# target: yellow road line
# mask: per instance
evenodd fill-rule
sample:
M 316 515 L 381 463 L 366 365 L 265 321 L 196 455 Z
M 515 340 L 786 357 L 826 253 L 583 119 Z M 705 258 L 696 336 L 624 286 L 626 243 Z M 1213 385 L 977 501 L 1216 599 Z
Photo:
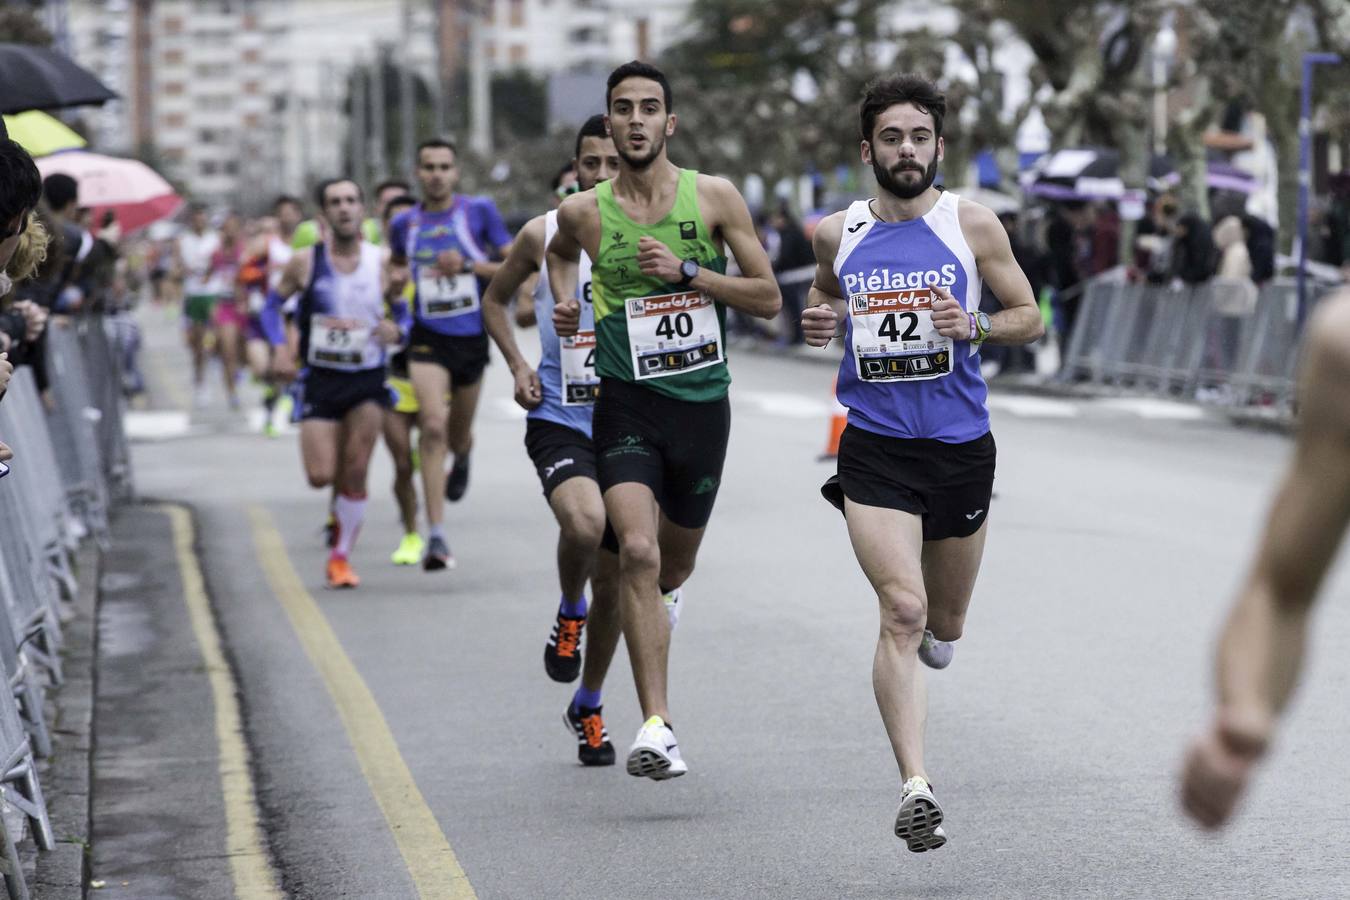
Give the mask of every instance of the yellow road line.
M 219 753 L 219 768 L 227 825 L 226 846 L 236 897 L 248 900 L 282 900 L 279 883 L 264 845 L 237 697 L 237 686 L 222 651 L 219 633 L 209 607 L 202 574 L 194 548 L 194 526 L 189 513 L 182 507 L 165 505 L 160 507 L 170 518 L 178 565 L 183 586 L 185 603 L 211 688 Z
M 258 505 L 249 508 L 256 550 L 269 586 L 287 614 L 304 649 L 323 680 L 333 700 L 370 789 L 385 818 L 420 897 L 429 900 L 476 900 L 475 892 L 415 782 L 377 702 L 292 565 L 281 536 L 268 512 Z

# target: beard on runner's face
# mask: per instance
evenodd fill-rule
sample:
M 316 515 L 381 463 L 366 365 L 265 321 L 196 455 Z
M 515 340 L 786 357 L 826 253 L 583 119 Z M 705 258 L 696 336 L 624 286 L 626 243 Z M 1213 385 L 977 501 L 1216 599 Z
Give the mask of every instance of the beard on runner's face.
M 638 135 L 642 138 L 638 148 L 626 150 L 622 147 L 616 146 L 619 156 L 631 167 L 635 169 L 644 169 L 654 161 L 663 149 L 665 141 L 664 131 L 662 129 L 654 139 L 643 133 L 630 133 L 628 145 L 631 149 L 632 137 Z M 641 151 L 645 145 L 646 152 Z
M 936 155 L 926 168 L 916 160 L 904 159 L 888 170 L 873 156 L 872 167 L 879 186 L 884 190 L 902 199 L 912 199 L 924 193 L 933 183 L 937 174 L 938 160 Z

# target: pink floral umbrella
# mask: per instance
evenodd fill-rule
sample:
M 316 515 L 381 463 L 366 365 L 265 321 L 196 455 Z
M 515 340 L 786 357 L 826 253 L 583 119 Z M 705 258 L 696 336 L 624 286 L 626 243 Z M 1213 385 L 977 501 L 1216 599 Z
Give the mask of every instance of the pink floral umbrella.
M 123 235 L 173 215 L 182 205 L 183 201 L 157 172 L 138 160 L 117 158 L 81 151 L 66 151 L 35 160 L 43 177 L 56 173 L 68 174 L 78 182 L 78 205 L 92 209 L 94 225 L 101 225 L 106 211 L 112 211 Z

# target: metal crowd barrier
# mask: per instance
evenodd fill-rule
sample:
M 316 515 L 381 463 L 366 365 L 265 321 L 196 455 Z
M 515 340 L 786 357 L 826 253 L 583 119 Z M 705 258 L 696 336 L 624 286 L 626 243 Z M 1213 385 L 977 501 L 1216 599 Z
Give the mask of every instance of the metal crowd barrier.
M 1296 291 L 1293 281 L 1277 280 L 1258 288 L 1249 281 L 1214 279 L 1200 285 L 1177 288 L 1127 282 L 1111 273 L 1086 285 L 1060 377 L 1065 380 L 1141 390 L 1167 396 L 1235 406 L 1292 406 L 1299 349 Z
M 109 502 L 131 495 L 130 462 L 123 429 L 120 363 L 100 317 L 50 326 L 48 333 L 48 395 L 40 397 L 32 371 L 24 367 L 15 372 L 0 403 L 0 439 L 15 451 L 9 475 L 0 479 L 0 664 L 8 690 L 0 689 L 0 868 L 9 897 L 24 900 L 29 896 L 16 846 L 25 824 L 40 850 L 51 850 L 54 840 L 35 760 L 52 753 L 46 691 L 62 681 L 61 625 L 70 615 L 75 590 L 74 553 L 85 536 L 107 544 Z

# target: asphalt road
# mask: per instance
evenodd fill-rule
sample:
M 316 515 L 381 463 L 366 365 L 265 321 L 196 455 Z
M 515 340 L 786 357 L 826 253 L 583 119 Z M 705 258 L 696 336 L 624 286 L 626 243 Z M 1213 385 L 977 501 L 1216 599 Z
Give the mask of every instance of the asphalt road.
M 1289 448 L 1284 438 L 1236 430 L 1170 405 L 995 397 L 998 476 L 987 553 L 968 624 L 951 669 L 930 676 L 929 758 L 951 842 L 940 852 L 911 856 L 890 832 L 900 784 L 869 687 L 877 617 L 872 596 L 852 558 L 841 518 L 817 493 L 831 466 L 814 461 L 825 435 L 830 367 L 745 351 L 733 354 L 733 431 L 723 487 L 673 644 L 672 709 L 691 774 L 666 784 L 576 766 L 574 741 L 559 721 L 571 689 L 547 680 L 540 659 L 556 601 L 553 524 L 522 446 L 523 420 L 510 406 L 508 376 L 499 360 L 489 370 L 469 493 L 447 516 L 457 571 L 429 574 L 388 564 L 398 536 L 388 456 L 380 449 L 371 483 L 372 505 L 353 560 L 365 583 L 354 593 L 323 590 L 322 495 L 305 486 L 294 435 L 268 441 L 220 410 L 167 426 L 162 415 L 133 453 L 141 494 L 192 505 L 208 588 L 239 682 L 267 838 L 291 897 L 418 897 L 418 872 L 455 860 L 479 898 L 1006 898 L 1338 897 L 1350 894 L 1346 689 L 1350 678 L 1350 610 L 1343 570 L 1329 584 L 1302 690 L 1238 823 L 1220 839 L 1200 835 L 1179 816 L 1174 779 L 1183 745 L 1207 713 L 1212 641 Z M 149 334 L 154 407 L 181 405 L 187 366 L 161 322 Z M 606 721 L 621 758 L 641 722 L 622 648 L 605 697 Z M 278 590 L 276 533 L 317 617 L 298 621 L 297 591 Z M 422 808 L 435 818 L 404 821 L 401 813 Z

